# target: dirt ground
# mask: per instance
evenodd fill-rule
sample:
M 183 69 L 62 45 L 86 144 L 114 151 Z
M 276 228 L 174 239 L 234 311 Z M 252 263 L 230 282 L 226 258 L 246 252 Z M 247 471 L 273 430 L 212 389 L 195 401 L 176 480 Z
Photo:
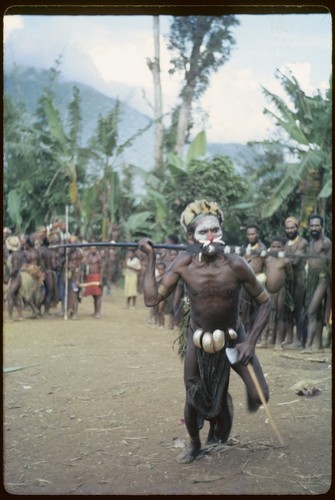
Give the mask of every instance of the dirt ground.
M 63 320 L 54 308 L 52 318 L 29 319 L 30 311 L 24 310 L 24 320 L 7 323 L 4 312 L 3 345 L 3 421 L 4 425 L 3 460 L 4 464 L 3 481 L 6 492 L 17 495 L 306 495 L 326 493 L 331 485 L 331 396 L 331 350 L 321 354 L 302 355 L 299 351 L 276 352 L 271 349 L 257 349 L 271 392 L 269 407 L 274 421 L 285 442 L 281 445 L 271 427 L 262 406 L 255 415 L 247 412 L 244 384 L 235 373 L 231 372 L 230 387 L 234 405 L 234 418 L 232 431 L 227 444 L 205 449 L 190 465 L 177 464 L 176 458 L 188 442 L 187 431 L 182 421 L 184 401 L 183 372 L 182 363 L 172 346 L 177 334 L 176 330 L 160 330 L 148 323 L 149 312 L 139 295 L 136 309 L 124 310 L 123 290 L 114 288 L 111 296 L 104 296 L 101 319 L 94 319 L 92 297 L 84 298 L 79 308 L 79 321 Z M 203 445 L 206 441 L 208 422 L 201 431 Z

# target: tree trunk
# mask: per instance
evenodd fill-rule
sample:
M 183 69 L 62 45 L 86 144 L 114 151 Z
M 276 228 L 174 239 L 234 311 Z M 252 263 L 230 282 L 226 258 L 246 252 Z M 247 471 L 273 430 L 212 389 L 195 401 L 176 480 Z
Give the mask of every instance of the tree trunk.
M 200 50 L 207 27 L 199 25 L 196 39 L 195 39 L 189 62 L 189 69 L 185 75 L 185 84 L 181 93 L 182 103 L 180 109 L 178 120 L 175 153 L 182 158 L 184 146 L 185 145 L 187 132 L 189 126 L 192 103 L 194 98 L 196 85 L 200 75 L 198 67 L 198 63 L 200 55 Z
M 186 140 L 186 135 L 189 124 L 189 120 L 191 109 L 194 92 L 193 88 L 187 87 L 189 88 L 185 88 L 184 95 L 180 109 L 178 118 L 177 131 L 176 144 L 175 148 L 175 152 L 181 159 L 183 156 L 183 151 Z
M 153 74 L 154 86 L 154 107 L 155 129 L 154 158 L 155 171 L 159 174 L 163 174 L 163 131 L 162 114 L 163 116 L 162 107 L 162 94 L 160 74 L 160 43 L 159 38 L 160 34 L 159 23 L 159 16 L 154 16 L 153 21 L 154 43 L 154 62 L 149 66 Z

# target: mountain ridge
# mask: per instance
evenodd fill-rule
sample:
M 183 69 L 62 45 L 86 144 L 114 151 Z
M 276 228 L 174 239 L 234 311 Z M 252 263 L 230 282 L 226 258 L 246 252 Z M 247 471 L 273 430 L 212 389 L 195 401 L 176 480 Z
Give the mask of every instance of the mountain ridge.
M 54 88 L 55 104 L 59 110 L 62 120 L 66 121 L 67 108 L 72 96 L 73 87 L 76 86 L 80 92 L 80 100 L 82 119 L 82 129 L 81 140 L 83 147 L 93 134 L 97 125 L 99 117 L 104 116 L 114 107 L 117 97 L 110 97 L 86 84 L 66 80 L 59 76 Z M 4 93 L 8 93 L 15 101 L 23 105 L 29 114 L 33 115 L 36 109 L 39 98 L 42 94 L 43 88 L 50 85 L 50 74 L 48 70 L 25 66 L 15 66 L 12 70 L 4 70 Z M 134 139 L 131 147 L 125 149 L 119 158 L 118 164 L 123 163 L 137 165 L 148 171 L 154 167 L 154 130 L 152 126 L 140 136 Z M 152 120 L 151 118 L 120 100 L 121 110 L 119 128 L 119 143 L 123 143 L 142 129 L 148 126 Z M 234 164 L 237 172 L 241 173 L 245 164 L 254 162 L 252 152 L 248 146 L 236 143 L 207 143 L 207 155 L 214 155 L 218 154 L 230 157 Z

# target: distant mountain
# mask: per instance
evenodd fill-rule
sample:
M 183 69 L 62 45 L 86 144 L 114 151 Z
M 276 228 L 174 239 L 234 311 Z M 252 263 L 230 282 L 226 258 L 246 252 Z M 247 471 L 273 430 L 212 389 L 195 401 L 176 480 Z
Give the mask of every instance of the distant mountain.
M 220 155 L 229 157 L 234 163 L 235 169 L 238 173 L 243 173 L 246 166 L 251 166 L 255 165 L 256 158 L 255 153 L 249 146 L 236 143 L 229 143 L 225 144 L 221 143 L 207 143 L 207 154 L 211 156 L 216 155 Z
M 61 114 L 62 120 L 66 119 L 68 105 L 72 97 L 72 91 L 74 86 L 79 88 L 81 100 L 82 124 L 82 146 L 86 145 L 88 139 L 93 135 L 100 116 L 105 116 L 114 107 L 116 99 L 107 96 L 89 86 L 75 82 L 64 81 L 60 77 L 54 87 L 55 103 Z M 35 112 L 38 100 L 45 87 L 49 86 L 50 73 L 46 70 L 22 66 L 17 66 L 13 69 L 4 71 L 4 92 L 9 94 L 15 102 L 20 104 L 30 115 Z M 134 141 L 131 147 L 125 149 L 119 160 L 119 164 L 127 163 L 139 166 L 150 171 L 154 165 L 153 157 L 154 145 L 154 127 L 150 128 Z M 150 118 L 121 101 L 121 117 L 119 127 L 119 142 L 123 143 L 150 123 Z M 252 151 L 246 145 L 236 144 L 207 143 L 207 155 L 219 154 L 230 157 L 234 163 L 237 171 L 241 172 L 246 164 L 253 164 L 253 158 Z
M 77 86 L 80 92 L 82 120 L 82 146 L 86 145 L 87 141 L 94 133 L 100 116 L 106 116 L 115 105 L 116 99 L 106 96 L 89 86 L 74 82 L 70 82 L 59 79 L 54 91 L 56 108 L 60 111 L 62 119 L 66 119 L 68 105 L 71 100 L 73 87 Z M 35 112 L 38 100 L 42 93 L 44 88 L 49 85 L 49 71 L 28 67 L 17 66 L 14 70 L 4 73 L 4 92 L 9 94 L 15 102 L 21 104 L 31 114 Z M 131 147 L 126 149 L 118 161 L 138 165 L 148 170 L 153 167 L 153 154 L 154 132 L 152 127 L 134 141 Z M 119 143 L 121 144 L 130 138 L 150 123 L 150 118 L 122 102 L 121 107 L 121 117 L 119 127 Z

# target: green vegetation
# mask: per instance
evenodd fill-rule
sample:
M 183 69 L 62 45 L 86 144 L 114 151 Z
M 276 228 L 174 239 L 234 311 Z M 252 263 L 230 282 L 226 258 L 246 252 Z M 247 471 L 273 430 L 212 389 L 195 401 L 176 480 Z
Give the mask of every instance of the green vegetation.
M 276 127 L 276 137 L 273 141 L 249 144 L 252 161 L 244 165 L 244 171 L 237 170 L 229 155 L 207 154 L 206 135 L 203 130 L 188 145 L 185 160 L 176 151 L 176 135 L 171 128 L 165 131 L 163 169 L 158 171 L 150 168 L 140 159 L 139 164 L 120 162 L 123 152 L 131 150 L 136 140 L 141 140 L 151 129 L 153 122 L 145 120 L 125 138 L 120 138 L 120 125 L 125 106 L 116 99 L 110 108 L 99 114 L 94 131 L 83 141 L 83 101 L 79 87 L 73 86 L 68 103 L 56 104 L 59 100 L 58 71 L 56 67 L 43 82 L 43 89 L 35 102 L 35 108 L 27 110 L 24 100 L 14 99 L 12 93 L 5 89 L 4 102 L 4 200 L 3 223 L 18 234 L 28 234 L 58 218 L 64 218 L 65 207 L 69 205 L 69 228 L 89 241 L 93 237 L 105 240 L 111 239 L 112 226 L 118 225 L 120 238 L 133 240 L 147 234 L 156 241 L 163 241 L 168 234 L 173 232 L 184 238 L 179 226 L 179 217 L 186 204 L 199 197 L 219 201 L 225 216 L 225 241 L 235 245 L 245 240 L 241 231 L 248 223 L 256 221 L 261 227 L 265 241 L 283 229 L 283 221 L 290 213 L 300 218 L 305 229 L 308 215 L 316 211 L 325 217 L 327 235 L 331 237 L 331 224 L 332 92 L 330 87 L 324 96 L 320 91 L 312 97 L 305 95 L 293 75 L 286 76 L 278 72 L 278 77 L 287 96 L 287 101 L 263 89 L 273 108 L 264 111 L 272 116 Z M 177 126 L 175 112 L 170 121 Z

